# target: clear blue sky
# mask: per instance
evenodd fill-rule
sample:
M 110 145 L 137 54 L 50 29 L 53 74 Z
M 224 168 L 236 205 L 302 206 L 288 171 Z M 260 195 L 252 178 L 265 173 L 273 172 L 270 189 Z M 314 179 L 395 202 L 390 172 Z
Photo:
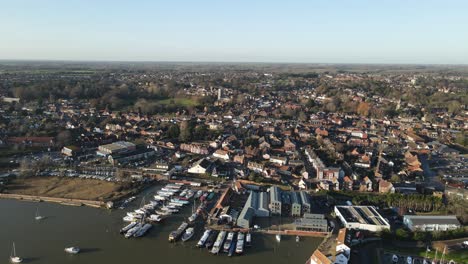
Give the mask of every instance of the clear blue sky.
M 247 0 L 163 0 L 122 0 L 0 0 L 0 59 L 96 60 L 167 61 L 238 61 L 261 62 L 362 63 L 447 63 L 468 64 L 468 0 L 320 0 Z

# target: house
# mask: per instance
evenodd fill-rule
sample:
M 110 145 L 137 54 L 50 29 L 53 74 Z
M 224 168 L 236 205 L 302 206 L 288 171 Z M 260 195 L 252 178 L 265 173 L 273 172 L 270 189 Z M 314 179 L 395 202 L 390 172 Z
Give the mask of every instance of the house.
M 345 228 L 343 228 L 339 230 L 338 235 L 336 241 L 336 252 L 338 256 L 338 253 L 343 254 L 343 256 L 346 258 L 342 260 L 346 262 L 336 262 L 335 260 L 335 263 L 347 263 L 349 259 L 351 251 L 351 249 L 347 243 L 346 244 L 347 229 Z
M 207 159 L 203 158 L 194 163 L 188 170 L 188 173 L 199 174 L 204 174 L 210 172 L 213 166 L 212 162 L 208 161 Z
M 395 188 L 394 188 L 392 183 L 385 180 L 380 180 L 379 183 L 379 193 L 393 193 L 395 192 Z
M 275 163 L 281 165 L 286 165 L 288 160 L 287 157 L 271 156 L 270 157 L 269 161 L 273 163 Z
M 235 163 L 244 164 L 245 160 L 245 155 L 235 155 L 233 160 Z
M 347 190 L 352 191 L 353 189 L 353 181 L 349 176 L 345 176 L 343 179 L 343 190 Z
M 228 152 L 224 150 L 219 149 L 217 150 L 213 153 L 213 157 L 219 158 L 224 160 L 227 161 L 230 159 Z
M 283 148 L 286 152 L 294 152 L 296 149 L 296 145 L 288 138 L 287 137 L 284 141 Z
M 251 161 L 249 161 L 247 167 L 249 169 L 253 171 L 261 173 L 264 169 L 264 165 L 263 164 Z

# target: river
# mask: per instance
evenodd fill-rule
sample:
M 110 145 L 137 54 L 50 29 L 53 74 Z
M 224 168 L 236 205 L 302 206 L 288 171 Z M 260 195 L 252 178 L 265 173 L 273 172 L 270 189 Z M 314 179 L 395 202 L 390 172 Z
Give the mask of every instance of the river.
M 75 263 L 169 263 L 173 264 L 198 263 L 210 264 L 227 263 L 255 264 L 262 263 L 304 263 L 321 242 L 322 238 L 302 238 L 300 243 L 296 243 L 294 237 L 283 237 L 281 243 L 276 242 L 274 236 L 256 234 L 252 236 L 252 247 L 245 250 L 244 255 L 230 258 L 225 254 L 214 256 L 205 249 L 199 249 L 194 246 L 202 234 L 202 229 L 197 230 L 194 238 L 187 242 L 179 242 L 172 244 L 167 242 L 168 234 L 177 227 L 190 212 L 190 208 L 186 208 L 184 212 L 166 219 L 164 223 L 154 225 L 148 234 L 144 237 L 136 239 L 125 239 L 118 231 L 125 224 L 121 220 L 127 210 L 108 210 L 85 207 L 64 206 L 59 204 L 27 202 L 14 200 L 0 200 L 0 263 L 7 263 L 10 254 L 13 240 L 15 242 L 17 254 L 24 258 L 24 263 L 52 264 Z M 82 249 L 82 253 L 75 255 L 69 255 L 64 252 L 66 246 L 77 246 Z M 35 212 L 38 206 L 41 214 L 47 217 L 43 221 L 34 220 Z M 128 209 L 136 208 L 140 199 L 136 199 Z

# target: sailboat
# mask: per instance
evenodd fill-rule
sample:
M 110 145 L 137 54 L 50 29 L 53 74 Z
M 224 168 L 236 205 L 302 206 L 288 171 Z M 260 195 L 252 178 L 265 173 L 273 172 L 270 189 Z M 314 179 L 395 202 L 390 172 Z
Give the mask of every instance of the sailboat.
M 10 257 L 10 261 L 13 263 L 20 263 L 24 260 L 16 255 L 15 243 L 13 241 L 13 245 L 12 252 Z
M 281 242 L 281 234 L 279 233 L 275 235 L 277 242 Z M 281 219 L 281 215 L 280 218 L 280 224 L 278 226 L 278 232 L 280 232 Z
M 37 221 L 42 220 L 46 217 L 40 215 L 39 211 L 39 207 L 37 207 L 35 216 L 35 220 L 39 220 Z

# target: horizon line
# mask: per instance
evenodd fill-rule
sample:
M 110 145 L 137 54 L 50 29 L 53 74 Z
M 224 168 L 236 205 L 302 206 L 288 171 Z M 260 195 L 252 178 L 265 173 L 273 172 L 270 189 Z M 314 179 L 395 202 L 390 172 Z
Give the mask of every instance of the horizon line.
M 301 62 L 293 61 L 289 62 L 269 61 L 220 61 L 198 60 L 187 61 L 181 60 L 101 60 L 61 59 L 0 59 L 0 62 L 47 62 L 80 63 L 150 63 L 192 63 L 215 64 L 292 64 L 305 65 L 309 64 L 314 65 L 377 65 L 392 66 L 390 65 L 421 66 L 468 66 L 468 63 L 421 63 L 413 62 L 415 63 L 403 62 L 399 63 L 383 62 L 379 63 L 375 62 Z

